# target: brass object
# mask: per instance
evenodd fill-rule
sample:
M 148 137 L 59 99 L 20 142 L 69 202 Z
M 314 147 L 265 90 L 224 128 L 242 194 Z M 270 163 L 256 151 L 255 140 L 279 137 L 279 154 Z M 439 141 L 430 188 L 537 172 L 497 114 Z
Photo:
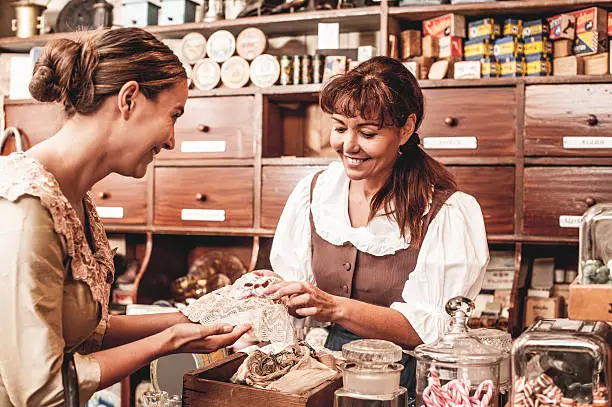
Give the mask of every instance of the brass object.
M 42 5 L 36 4 L 29 1 L 19 1 L 11 4 L 14 9 L 15 18 L 12 21 L 12 31 L 16 31 L 16 36 L 20 38 L 27 38 L 38 35 L 38 34 L 43 28 L 42 14 L 46 7 Z

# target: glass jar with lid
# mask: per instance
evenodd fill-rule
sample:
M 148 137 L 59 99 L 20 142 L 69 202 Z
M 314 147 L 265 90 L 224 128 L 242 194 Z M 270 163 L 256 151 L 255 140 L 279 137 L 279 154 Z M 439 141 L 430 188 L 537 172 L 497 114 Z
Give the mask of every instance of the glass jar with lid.
M 400 386 L 400 376 L 404 366 L 397 362 L 402 359 L 402 348 L 388 341 L 372 339 L 363 339 L 346 343 L 342 348 L 342 355 L 346 361 L 343 371 L 343 387 L 335 392 L 334 407 L 365 407 L 369 406 L 384 407 L 395 407 L 406 406 L 407 400 L 406 394 L 407 390 Z
M 502 353 L 502 359 L 500 363 L 499 384 L 499 405 L 503 407 L 508 400 L 509 402 L 511 386 L 511 365 L 510 358 L 512 346 L 512 339 L 509 333 L 499 329 L 483 328 L 473 329 L 469 332 L 482 342 L 487 345 L 494 347 Z
M 503 358 L 502 352 L 495 348 L 485 344 L 470 332 L 467 326 L 467 321 L 474 308 L 474 304 L 470 299 L 463 297 L 455 297 L 446 304 L 446 311 L 451 317 L 451 322 L 446 334 L 433 343 L 418 346 L 415 350 L 415 354 L 417 361 L 416 383 L 417 407 L 498 407 L 498 402 L 500 364 Z
M 582 284 L 612 284 L 612 203 L 598 204 L 587 210 L 583 216 L 580 229 L 579 266 L 579 273 Z
M 610 357 L 609 352 L 610 326 L 603 322 L 592 322 L 563 319 L 544 319 L 536 322 L 515 341 L 512 350 L 513 388 L 512 395 L 512 406 L 517 407 L 531 407 L 537 405 L 544 407 L 609 407 L 608 390 L 610 386 Z

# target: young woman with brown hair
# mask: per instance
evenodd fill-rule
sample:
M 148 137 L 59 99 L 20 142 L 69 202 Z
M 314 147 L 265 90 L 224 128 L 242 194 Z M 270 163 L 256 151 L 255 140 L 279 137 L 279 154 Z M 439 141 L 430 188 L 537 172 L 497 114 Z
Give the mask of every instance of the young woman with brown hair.
M 482 213 L 475 198 L 456 190 L 456 184 L 448 171 L 421 149 L 417 132 L 424 115 L 423 96 L 417 81 L 402 64 L 390 58 L 377 56 L 344 75 L 332 79 L 322 90 L 320 104 L 323 110 L 331 115 L 334 123 L 330 143 L 338 152 L 341 162 L 334 162 L 325 170 L 307 177 L 300 181 L 289 198 L 277 227 L 270 258 L 272 267 L 286 281 L 268 289 L 278 297 L 287 296 L 290 309 L 294 315 L 332 323 L 326 345 L 329 349 L 340 350 L 343 344 L 362 337 L 390 340 L 409 349 L 422 343 L 434 341 L 443 333 L 448 319 L 444 309 L 446 301 L 458 295 L 473 297 L 479 292 L 488 258 L 488 249 Z M 414 363 L 406 356 L 403 360 L 407 367 L 402 374 L 402 384 L 414 393 Z
M 113 172 L 132 177 L 143 177 L 155 154 L 174 147 L 174 124 L 183 112 L 188 95 L 187 78 L 181 63 L 171 50 L 146 31 L 134 28 L 103 31 L 79 41 L 63 39 L 49 43 L 35 65 L 30 91 L 36 100 L 62 104 L 67 120 L 56 134 L 27 151 L 0 158 L 0 333 L 0 406 L 64 406 L 64 390 L 61 371 L 65 353 L 74 353 L 81 406 L 98 390 L 107 387 L 160 356 L 180 352 L 207 353 L 234 342 L 250 327 L 221 325 L 206 327 L 192 323 L 180 313 L 142 316 L 108 316 L 109 289 L 114 277 L 113 255 L 89 191 L 94 184 Z

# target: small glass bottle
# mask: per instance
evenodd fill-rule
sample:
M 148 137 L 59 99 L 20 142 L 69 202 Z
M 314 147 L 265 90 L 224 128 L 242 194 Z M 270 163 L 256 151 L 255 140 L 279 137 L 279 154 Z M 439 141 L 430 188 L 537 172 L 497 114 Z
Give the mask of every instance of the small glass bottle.
M 292 81 L 292 66 L 291 61 L 289 56 L 283 55 L 280 60 L 280 85 L 289 85 Z
M 295 85 L 299 85 L 301 82 L 301 59 L 299 55 L 295 55 L 294 57 L 293 55 L 292 72 L 292 84 Z
M 304 84 L 308 84 L 312 83 L 312 57 L 309 55 L 303 55 L 301 59 L 301 83 Z

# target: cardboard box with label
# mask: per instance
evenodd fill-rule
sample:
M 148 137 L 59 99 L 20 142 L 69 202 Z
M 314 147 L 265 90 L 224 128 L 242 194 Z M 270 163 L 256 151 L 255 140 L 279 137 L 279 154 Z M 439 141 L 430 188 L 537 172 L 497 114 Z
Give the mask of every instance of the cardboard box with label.
M 574 43 L 574 54 L 579 55 L 590 55 L 607 51 L 608 46 L 607 25 L 607 11 L 601 8 L 595 7 L 577 11 L 571 14 L 576 17 L 576 37 Z
M 549 25 L 549 38 L 552 40 L 563 39 L 567 39 L 574 40 L 575 36 L 576 28 L 576 17 L 571 14 L 560 14 L 548 19 Z
M 439 57 L 439 38 L 431 36 L 424 36 L 422 39 L 422 55 L 426 57 L 435 58 Z
M 445 36 L 466 37 L 465 20 L 465 16 L 450 13 L 442 16 L 427 20 L 422 21 L 422 32 L 423 36 L 443 37 Z
M 568 39 L 561 39 L 553 42 L 553 58 L 561 58 L 571 56 L 573 51 L 573 41 Z
M 563 298 L 561 297 L 546 298 L 528 297 L 526 301 L 524 321 L 523 323 L 524 327 L 528 327 L 535 321 L 539 319 L 558 318 L 561 316 L 563 304 Z
M 494 40 L 500 36 L 501 32 L 499 24 L 497 24 L 493 18 L 486 18 L 476 21 L 470 22 L 468 25 L 468 36 L 470 40 L 486 40 L 484 39 Z
M 458 37 L 448 36 L 439 38 L 439 58 L 448 58 L 452 57 L 461 59 L 463 56 L 463 37 Z

